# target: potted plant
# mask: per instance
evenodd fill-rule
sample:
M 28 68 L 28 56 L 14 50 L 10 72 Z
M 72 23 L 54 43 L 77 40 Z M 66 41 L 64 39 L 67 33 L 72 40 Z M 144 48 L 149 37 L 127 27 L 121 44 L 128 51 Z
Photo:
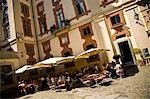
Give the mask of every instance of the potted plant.
M 135 54 L 136 60 L 138 65 L 143 66 L 144 64 L 143 60 L 142 56 L 143 58 L 141 50 L 138 48 L 133 48 L 133 53 Z

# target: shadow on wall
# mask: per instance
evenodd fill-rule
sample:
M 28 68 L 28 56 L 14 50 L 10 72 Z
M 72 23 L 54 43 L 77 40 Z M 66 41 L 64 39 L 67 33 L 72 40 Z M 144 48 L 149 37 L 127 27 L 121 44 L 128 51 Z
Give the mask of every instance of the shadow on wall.
M 128 76 L 132 76 L 139 72 L 137 65 L 126 65 L 125 67 L 124 65 L 124 70 L 126 78 Z

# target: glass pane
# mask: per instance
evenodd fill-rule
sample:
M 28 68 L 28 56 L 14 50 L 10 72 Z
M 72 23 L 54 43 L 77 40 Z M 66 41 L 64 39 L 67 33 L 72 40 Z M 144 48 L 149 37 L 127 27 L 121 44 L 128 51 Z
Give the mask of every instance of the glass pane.
M 85 8 L 83 0 L 76 0 L 76 4 L 77 10 L 79 15 L 85 12 Z

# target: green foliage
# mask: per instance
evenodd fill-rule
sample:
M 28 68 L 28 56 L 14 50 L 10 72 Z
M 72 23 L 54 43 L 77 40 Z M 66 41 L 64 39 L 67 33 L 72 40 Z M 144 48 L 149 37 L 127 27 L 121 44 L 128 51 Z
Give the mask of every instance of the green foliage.
M 141 52 L 142 51 L 138 48 L 134 48 L 132 49 L 134 54 L 140 54 Z

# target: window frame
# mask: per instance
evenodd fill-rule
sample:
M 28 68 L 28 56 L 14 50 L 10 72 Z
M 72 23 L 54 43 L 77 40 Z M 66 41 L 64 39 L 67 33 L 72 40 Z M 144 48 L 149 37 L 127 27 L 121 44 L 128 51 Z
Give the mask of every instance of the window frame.
M 29 6 L 23 3 L 20 3 L 21 7 L 21 13 L 25 16 L 29 17 L 30 13 L 29 12 Z
M 55 19 L 56 25 L 56 27 L 60 28 L 66 27 L 65 26 L 65 20 L 64 13 L 63 9 L 62 4 L 53 9 Z M 61 26 L 59 27 L 59 21 L 58 23 L 57 13 L 56 15 L 57 11 L 58 11 L 61 10 L 61 15 L 62 13 L 61 17 L 59 12 L 59 15 L 58 13 L 60 21 L 62 21 L 64 22 L 61 22 Z M 61 20 L 62 19 L 64 20 Z M 63 27 L 63 25 L 64 25 L 64 26 Z
M 123 11 L 121 9 L 120 11 L 113 13 L 109 15 L 107 15 L 108 21 L 109 24 L 112 29 L 113 29 L 120 26 L 124 25 L 126 23 L 125 20 L 123 13 Z M 112 24 L 111 19 L 111 17 L 117 16 L 118 14 L 120 18 L 120 23 L 114 24 Z
M 93 35 L 93 31 L 92 28 L 91 23 L 88 23 L 80 27 L 79 28 L 79 29 L 82 39 L 86 39 L 85 38 Z M 84 35 L 84 29 L 85 29 L 88 28 L 90 29 L 90 33 L 86 35 Z
M 50 41 L 50 40 L 46 41 L 42 43 L 44 53 L 49 52 L 51 50 Z M 46 50 L 45 45 L 46 47 L 49 46 Z
M 44 2 L 43 1 L 39 2 L 36 6 L 38 15 L 40 15 L 44 14 L 45 9 L 44 8 Z M 44 9 L 41 11 L 39 11 L 39 7 L 42 7 Z
M 65 36 L 61 38 L 62 45 L 63 44 L 68 44 L 69 41 L 67 36 Z
M 52 0 L 53 7 L 54 6 L 56 6 L 60 4 L 58 3 L 62 0 L 58 0 L 56 1 Z
M 96 48 L 97 47 L 93 44 L 90 44 L 86 45 L 86 50 L 88 50 L 92 48 Z M 93 46 L 94 47 L 89 47 L 89 46 Z
M 9 39 L 10 38 L 10 26 L 8 26 L 4 28 L 4 35 L 5 39 Z M 9 30 L 9 31 L 5 31 L 8 30 Z
M 42 15 L 38 18 L 40 30 L 40 34 L 41 36 L 46 33 L 48 33 L 48 31 L 46 19 L 46 15 L 44 15 L 46 14 Z M 42 23 L 45 23 L 45 25 L 46 31 L 45 29 L 43 33 L 42 29 Z
M 83 13 L 79 14 L 78 9 L 76 3 L 77 5 L 76 0 L 71 0 L 73 1 L 73 5 L 75 10 L 76 16 L 78 18 L 86 14 L 87 14 L 88 11 L 87 10 L 86 3 L 85 5 L 85 0 L 82 0 L 82 1 L 84 8 L 85 11 Z
M 121 22 L 121 20 L 119 14 L 116 15 L 111 17 L 110 18 L 112 25 L 120 24 Z M 113 23 L 113 21 L 114 21 L 114 22 Z
M 34 44 L 31 44 L 25 43 L 26 54 L 29 55 L 34 55 L 35 54 L 34 49 Z M 31 51 L 28 51 L 28 49 L 29 47 L 30 49 L 29 50 Z
M 71 51 L 67 51 L 63 53 L 63 57 L 65 57 L 72 56 L 72 52 Z M 69 52 L 69 56 L 68 54 Z
M 112 1 L 105 0 L 107 1 L 104 0 L 102 1 L 101 2 L 100 7 L 102 7 L 103 5 L 104 8 L 108 5 L 115 2 L 118 2 L 118 0 L 110 0 Z
M 32 33 L 31 24 L 31 20 L 27 18 L 23 17 L 22 18 L 22 22 L 23 28 L 24 36 L 33 37 Z
M 62 46 L 70 44 L 69 36 L 68 33 L 64 33 L 64 34 L 58 36 L 60 44 L 60 46 Z M 67 43 L 63 43 L 62 40 L 62 38 L 66 37 L 67 37 L 68 42 Z

